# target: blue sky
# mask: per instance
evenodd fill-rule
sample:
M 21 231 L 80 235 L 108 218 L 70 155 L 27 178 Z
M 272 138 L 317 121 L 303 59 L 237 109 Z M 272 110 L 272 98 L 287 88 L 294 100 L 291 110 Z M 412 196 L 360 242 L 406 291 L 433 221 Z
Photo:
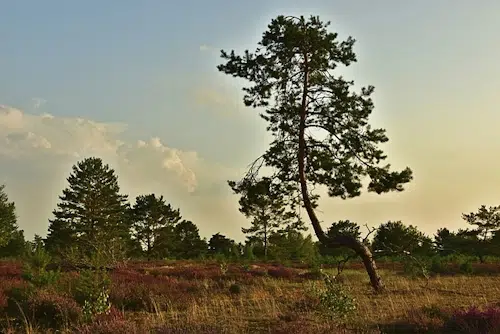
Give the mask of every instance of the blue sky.
M 30 133 L 46 138 L 40 131 L 48 131 L 59 140 L 69 142 L 63 135 L 33 124 L 44 112 L 67 121 L 58 124 L 59 131 L 77 117 L 107 126 L 113 123 L 126 123 L 126 130 L 115 129 L 102 137 L 107 142 L 114 136 L 127 143 L 158 137 L 167 148 L 197 153 L 197 159 L 212 167 L 203 167 L 201 162 L 191 169 L 212 170 L 219 178 L 198 173 L 197 180 L 200 191 L 196 206 L 190 196 L 178 202 L 191 207 L 185 211 L 194 217 L 208 217 L 209 222 L 197 222 L 203 232 L 214 233 L 220 230 L 236 238 L 245 220 L 238 216 L 236 204 L 232 204 L 223 218 L 203 211 L 216 189 L 225 189 L 223 170 L 234 172 L 244 167 L 265 148 L 265 127 L 254 112 L 243 109 L 238 83 L 217 73 L 218 49 L 253 49 L 272 17 L 279 14 L 318 15 L 323 19 L 332 21 L 331 29 L 339 32 L 341 39 L 351 35 L 357 40 L 356 49 L 359 62 L 346 72 L 359 84 L 376 86 L 374 123 L 387 128 L 392 142 L 388 149 L 397 167 L 409 165 L 415 169 L 416 179 L 408 194 L 372 201 L 371 197 L 351 204 L 338 203 L 345 211 L 325 210 L 325 221 L 348 218 L 355 206 L 364 205 L 368 213 L 358 218 L 375 224 L 384 219 L 400 219 L 419 226 L 430 233 L 441 224 L 460 226 L 460 212 L 474 210 L 479 204 L 496 205 L 493 200 L 500 197 L 490 186 L 500 161 L 492 159 L 490 152 L 500 147 L 496 126 L 500 120 L 496 99 L 500 86 L 499 46 L 498 42 L 500 3 L 490 0 L 475 2 L 462 0 L 420 1 L 252 1 L 142 1 L 120 0 L 72 2 L 59 0 L 36 1 L 18 0 L 3 2 L 0 24 L 0 104 L 23 112 L 24 119 L 30 118 Z M 49 165 L 43 173 L 46 184 L 54 189 L 46 206 L 39 205 L 39 221 L 33 222 L 32 200 L 25 195 L 33 185 L 22 179 L 16 158 L 11 171 L 4 169 L 0 174 L 18 203 L 21 226 L 27 231 L 43 232 L 51 209 L 70 169 L 64 169 L 71 159 Z M 83 133 L 78 137 L 69 132 L 75 146 L 67 150 L 84 148 L 91 153 L 100 154 L 103 144 L 95 139 L 100 137 L 89 128 L 88 133 L 96 143 L 89 149 Z M 145 177 L 129 183 L 129 191 L 147 191 L 152 188 L 136 186 L 152 183 L 159 192 L 168 192 L 171 184 L 144 180 L 154 174 L 144 171 Z M 29 153 L 30 163 L 41 166 L 43 159 L 56 163 L 50 155 Z M 221 190 L 220 204 L 237 200 Z M 393 215 L 384 214 L 388 204 L 398 208 Z M 27 170 L 33 183 L 39 169 Z M 436 199 L 444 197 L 447 205 L 436 206 Z M 44 99 L 37 108 L 33 98 Z M 179 192 L 172 191 L 170 198 L 174 201 Z M 478 166 L 479 161 L 485 161 L 487 166 Z M 9 134 L 5 127 L 0 136 Z M 238 221 L 224 224 L 217 221 Z M 118 159 L 116 151 L 111 159 Z

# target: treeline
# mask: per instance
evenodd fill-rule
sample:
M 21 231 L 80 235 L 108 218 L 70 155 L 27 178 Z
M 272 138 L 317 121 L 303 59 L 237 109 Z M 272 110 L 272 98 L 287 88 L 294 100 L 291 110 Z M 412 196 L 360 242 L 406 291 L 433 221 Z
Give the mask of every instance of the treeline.
M 247 236 L 245 243 L 238 243 L 220 233 L 213 234 L 208 240 L 201 237 L 196 224 L 183 218 L 179 209 L 171 206 L 161 195 L 149 194 L 137 196 L 133 204 L 129 202 L 128 195 L 121 194 L 116 173 L 99 158 L 92 157 L 83 160 L 74 165 L 68 179 L 68 187 L 64 189 L 49 224 L 47 238 L 36 236 L 33 241 L 26 242 L 23 231 L 18 228 L 14 203 L 9 201 L 4 186 L 0 186 L 0 257 L 18 257 L 40 246 L 53 256 L 74 261 L 99 255 L 109 261 L 119 261 L 127 258 L 142 259 L 198 259 L 206 257 L 232 259 L 322 262 L 353 256 L 352 250 L 345 248 L 330 248 L 313 241 L 311 235 L 304 236 L 305 225 L 298 216 L 287 210 L 285 203 L 279 193 L 256 191 L 251 200 L 240 200 L 242 214 L 252 219 L 251 227 L 241 229 Z M 347 220 L 333 223 L 326 232 L 331 236 L 342 234 L 351 235 L 369 245 L 377 257 L 406 256 L 419 257 L 446 256 L 457 254 L 474 257 L 483 263 L 489 256 L 500 257 L 500 207 L 482 207 L 475 213 L 464 214 L 463 218 L 471 227 L 453 232 L 445 228 L 439 229 L 432 239 L 411 225 L 407 226 L 399 221 L 381 224 L 378 228 L 370 231 L 369 236 L 364 238 L 359 225 Z M 261 188 L 266 182 L 260 182 Z

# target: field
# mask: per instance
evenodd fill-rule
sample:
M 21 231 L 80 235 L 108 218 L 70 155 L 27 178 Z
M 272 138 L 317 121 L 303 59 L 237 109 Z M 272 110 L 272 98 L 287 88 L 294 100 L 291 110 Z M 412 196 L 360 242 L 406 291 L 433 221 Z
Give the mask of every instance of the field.
M 387 289 L 384 293 L 374 294 L 369 286 L 367 277 L 361 266 L 356 263 L 349 265 L 338 278 L 336 286 L 353 298 L 357 308 L 350 313 L 341 311 L 345 304 L 325 301 L 324 282 L 318 272 L 301 265 L 285 267 L 279 264 L 261 263 L 254 264 L 177 261 L 130 263 L 109 271 L 110 283 L 109 297 L 112 307 L 106 313 L 94 316 L 91 320 L 83 321 L 81 302 L 77 303 L 83 286 L 93 285 L 92 281 L 85 281 L 77 271 L 64 271 L 35 288 L 28 286 L 21 263 L 4 261 L 0 263 L 0 309 L 2 331 L 6 333 L 52 333 L 59 327 L 59 333 L 285 333 L 485 333 L 496 333 L 480 326 L 500 326 L 500 274 L 470 275 L 453 274 L 436 276 L 429 279 L 409 277 L 401 274 L 401 265 L 393 263 L 379 264 Z M 335 268 L 325 268 L 323 272 L 337 273 Z M 499 265 L 489 264 L 494 273 Z

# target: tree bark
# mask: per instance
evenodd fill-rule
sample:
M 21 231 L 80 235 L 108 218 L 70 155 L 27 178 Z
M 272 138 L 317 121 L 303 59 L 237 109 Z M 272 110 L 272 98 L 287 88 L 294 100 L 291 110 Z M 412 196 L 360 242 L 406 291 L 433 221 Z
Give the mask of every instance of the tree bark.
M 362 259 L 366 270 L 369 276 L 371 285 L 376 292 L 379 292 L 385 288 L 378 271 L 370 249 L 359 240 L 351 236 L 338 235 L 334 237 L 330 237 L 325 234 L 322 228 L 315 212 L 309 195 L 305 170 L 306 150 L 305 134 L 307 110 L 307 99 L 309 72 L 308 71 L 308 57 L 306 53 L 304 56 L 304 74 L 303 89 L 300 113 L 299 136 L 299 146 L 298 159 L 299 179 L 304 206 L 312 224 L 316 235 L 320 242 L 330 247 L 336 247 L 345 246 L 355 251 L 358 256 Z
M 265 261 L 267 261 L 268 251 L 268 221 L 266 220 L 264 222 L 264 255 Z M 262 212 L 262 217 L 263 215 L 264 219 L 268 219 L 265 216 L 264 212 Z M 264 211 L 264 208 L 261 210 Z
M 267 228 L 264 233 L 264 256 L 266 261 L 267 261 L 268 249 L 268 243 L 267 232 Z

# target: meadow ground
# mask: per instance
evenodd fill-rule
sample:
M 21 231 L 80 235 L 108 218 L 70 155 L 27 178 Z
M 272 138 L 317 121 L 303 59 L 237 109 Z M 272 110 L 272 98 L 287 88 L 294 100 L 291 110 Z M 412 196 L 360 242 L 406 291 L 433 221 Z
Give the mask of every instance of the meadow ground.
M 344 304 L 334 301 L 329 304 L 324 292 L 325 282 L 305 267 L 288 267 L 270 264 L 222 264 L 214 262 L 183 262 L 131 263 L 108 273 L 111 279 L 109 297 L 112 307 L 106 314 L 97 315 L 91 320 L 84 321 L 81 298 L 82 287 L 93 283 L 84 280 L 78 272 L 63 272 L 50 283 L 40 284 L 38 288 L 30 288 L 23 277 L 21 263 L 0 262 L 0 304 L 1 330 L 5 333 L 52 333 L 57 328 L 59 333 L 246 333 L 458 333 L 496 333 L 483 326 L 500 327 L 500 275 L 450 275 L 419 279 L 402 275 L 397 265 L 381 265 L 381 272 L 387 288 L 385 292 L 378 294 L 373 293 L 368 283 L 368 277 L 359 265 L 353 264 L 338 277 L 340 289 L 353 298 L 356 308 L 351 314 L 342 311 Z M 324 272 L 336 273 L 335 269 L 324 269 Z M 473 305 L 479 309 L 470 309 Z

